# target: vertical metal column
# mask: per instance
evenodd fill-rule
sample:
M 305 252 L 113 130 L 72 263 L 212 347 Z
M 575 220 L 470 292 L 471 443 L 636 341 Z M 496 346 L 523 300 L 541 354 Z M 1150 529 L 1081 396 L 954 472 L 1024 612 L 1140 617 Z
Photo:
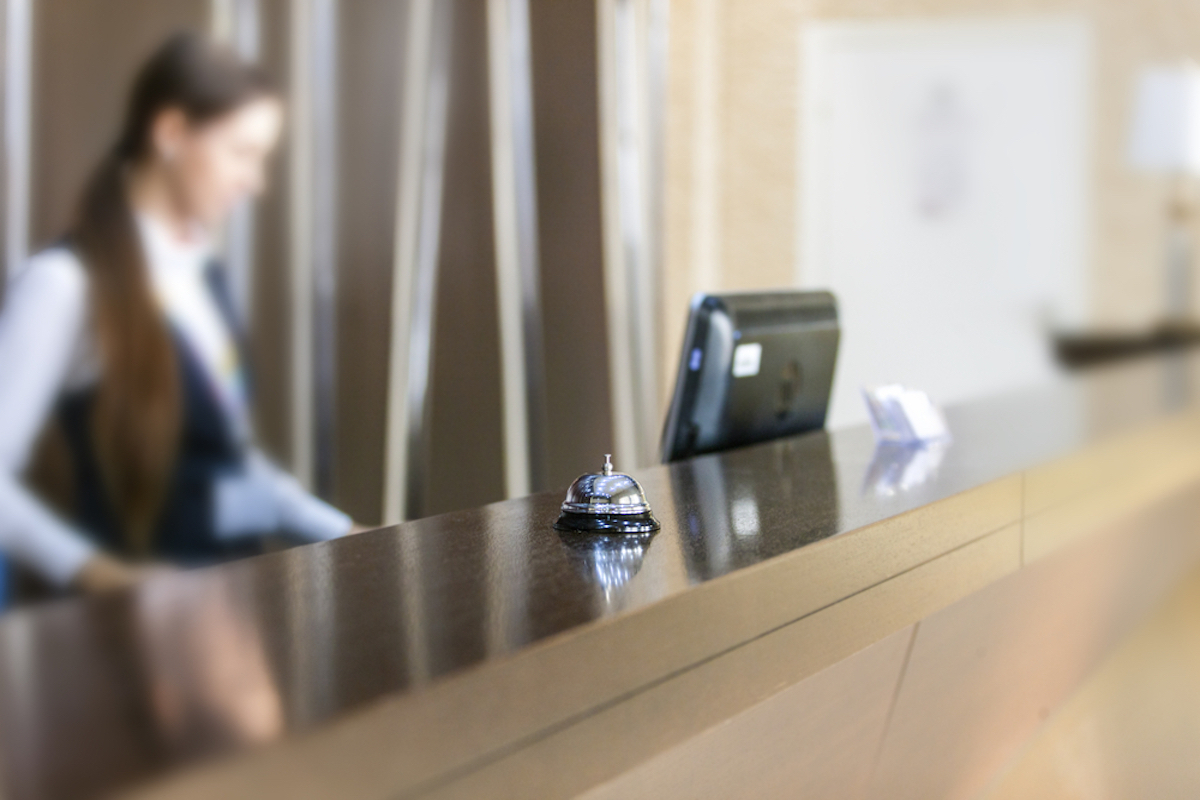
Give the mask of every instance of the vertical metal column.
M 254 274 L 255 208 L 252 201 L 241 205 L 233 211 L 222 234 L 221 251 L 226 271 L 229 275 L 233 300 L 243 320 L 249 323 L 249 313 L 253 306 Z M 261 46 L 261 15 L 260 0 L 211 0 L 211 31 L 214 38 L 229 45 L 243 58 L 249 61 L 259 61 Z
M 383 523 L 390 524 L 421 514 L 427 446 L 427 425 L 441 223 L 448 90 L 449 40 L 453 0 L 410 0 L 401 106 L 395 258 L 393 280 L 383 508 Z
M 30 200 L 31 133 L 32 31 L 33 0 L 4 0 L 3 27 L 3 127 L 4 145 L 3 168 L 3 252 L 6 276 L 11 277 L 23 266 L 28 255 Z M 0 280 L 0 297 L 2 297 L 4 280 Z
M 293 467 L 300 480 L 327 498 L 331 490 L 333 458 L 333 428 L 335 420 L 336 338 L 337 132 L 337 0 L 293 0 L 291 7 L 291 100 L 292 114 L 290 212 L 289 228 L 292 289 L 292 337 Z
M 612 401 L 614 420 L 614 448 L 621 463 L 632 466 L 654 462 L 660 422 L 658 344 L 660 335 L 657 324 L 661 253 L 662 109 L 665 104 L 666 0 L 597 0 L 598 18 L 602 173 L 605 279 Z
M 493 200 L 504 412 L 505 491 L 510 498 L 544 488 L 546 472 L 546 407 L 541 306 L 531 62 L 528 0 L 488 0 L 489 81 Z

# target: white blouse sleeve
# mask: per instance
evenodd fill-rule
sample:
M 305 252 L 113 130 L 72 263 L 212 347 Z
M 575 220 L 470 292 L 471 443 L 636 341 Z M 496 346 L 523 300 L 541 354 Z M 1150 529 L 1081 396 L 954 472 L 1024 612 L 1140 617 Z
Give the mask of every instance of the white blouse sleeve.
M 349 532 L 353 523 L 349 516 L 307 492 L 294 478 L 269 460 L 262 452 L 255 448 L 249 451 L 239 471 L 221 476 L 214 486 L 215 525 L 218 536 L 227 539 L 268 531 L 283 531 L 311 541 L 321 541 L 337 538 Z
M 19 479 L 28 461 L 33 444 L 55 404 L 84 331 L 87 314 L 87 277 L 75 256 L 63 248 L 38 254 L 8 287 L 0 315 L 0 511 L 0 550 L 59 585 L 66 584 L 95 552 L 95 546 L 49 510 Z

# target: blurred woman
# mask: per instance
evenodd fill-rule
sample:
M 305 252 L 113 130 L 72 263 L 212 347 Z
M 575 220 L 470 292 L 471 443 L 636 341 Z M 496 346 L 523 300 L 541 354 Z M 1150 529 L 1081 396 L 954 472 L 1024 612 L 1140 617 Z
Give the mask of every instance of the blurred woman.
M 121 134 L 86 184 L 70 229 L 60 243 L 35 255 L 9 286 L 0 318 L 0 549 L 53 583 L 95 591 L 130 583 L 143 563 L 203 564 L 229 556 L 257 535 L 281 531 L 313 541 L 347 534 L 350 518 L 303 491 L 294 480 L 273 465 L 252 445 L 244 359 L 220 269 L 212 261 L 211 238 L 235 205 L 263 189 L 265 164 L 280 135 L 283 113 L 280 96 L 262 72 L 201 36 L 181 33 L 168 41 L 147 62 L 134 82 Z

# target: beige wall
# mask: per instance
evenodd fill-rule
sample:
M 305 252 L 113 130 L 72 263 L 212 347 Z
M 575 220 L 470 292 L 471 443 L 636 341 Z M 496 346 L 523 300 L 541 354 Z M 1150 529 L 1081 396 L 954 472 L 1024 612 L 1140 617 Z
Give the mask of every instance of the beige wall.
M 1087 266 L 1090 320 L 1097 326 L 1147 325 L 1162 309 L 1162 239 L 1167 187 L 1163 180 L 1134 173 L 1124 162 L 1127 128 L 1136 71 L 1142 64 L 1200 56 L 1200 0 L 741 0 L 672 0 L 670 23 L 670 78 L 667 121 L 664 381 L 673 379 L 690 293 L 701 290 L 780 287 L 793 283 L 797 240 L 799 88 L 801 25 L 813 20 L 1052 15 L 1078 15 L 1090 23 L 1094 41 L 1091 240 Z

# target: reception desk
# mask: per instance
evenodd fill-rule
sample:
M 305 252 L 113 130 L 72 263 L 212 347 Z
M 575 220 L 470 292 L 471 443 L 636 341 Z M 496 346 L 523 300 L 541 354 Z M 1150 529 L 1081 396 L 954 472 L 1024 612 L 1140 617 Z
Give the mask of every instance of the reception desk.
M 876 448 L 866 427 L 817 434 L 634 471 L 663 527 L 645 544 L 554 531 L 561 491 L 537 495 L 147 582 L 137 592 L 49 604 L 0 618 L 0 765 L 6 798 L 68 798 L 115 792 L 146 798 L 434 798 L 827 797 L 850 798 L 1014 797 L 1046 737 L 1169 596 L 1190 586 L 1200 552 L 1200 360 L 1177 355 L 1125 364 L 1033 390 L 948 409 L 954 443 L 934 449 Z

